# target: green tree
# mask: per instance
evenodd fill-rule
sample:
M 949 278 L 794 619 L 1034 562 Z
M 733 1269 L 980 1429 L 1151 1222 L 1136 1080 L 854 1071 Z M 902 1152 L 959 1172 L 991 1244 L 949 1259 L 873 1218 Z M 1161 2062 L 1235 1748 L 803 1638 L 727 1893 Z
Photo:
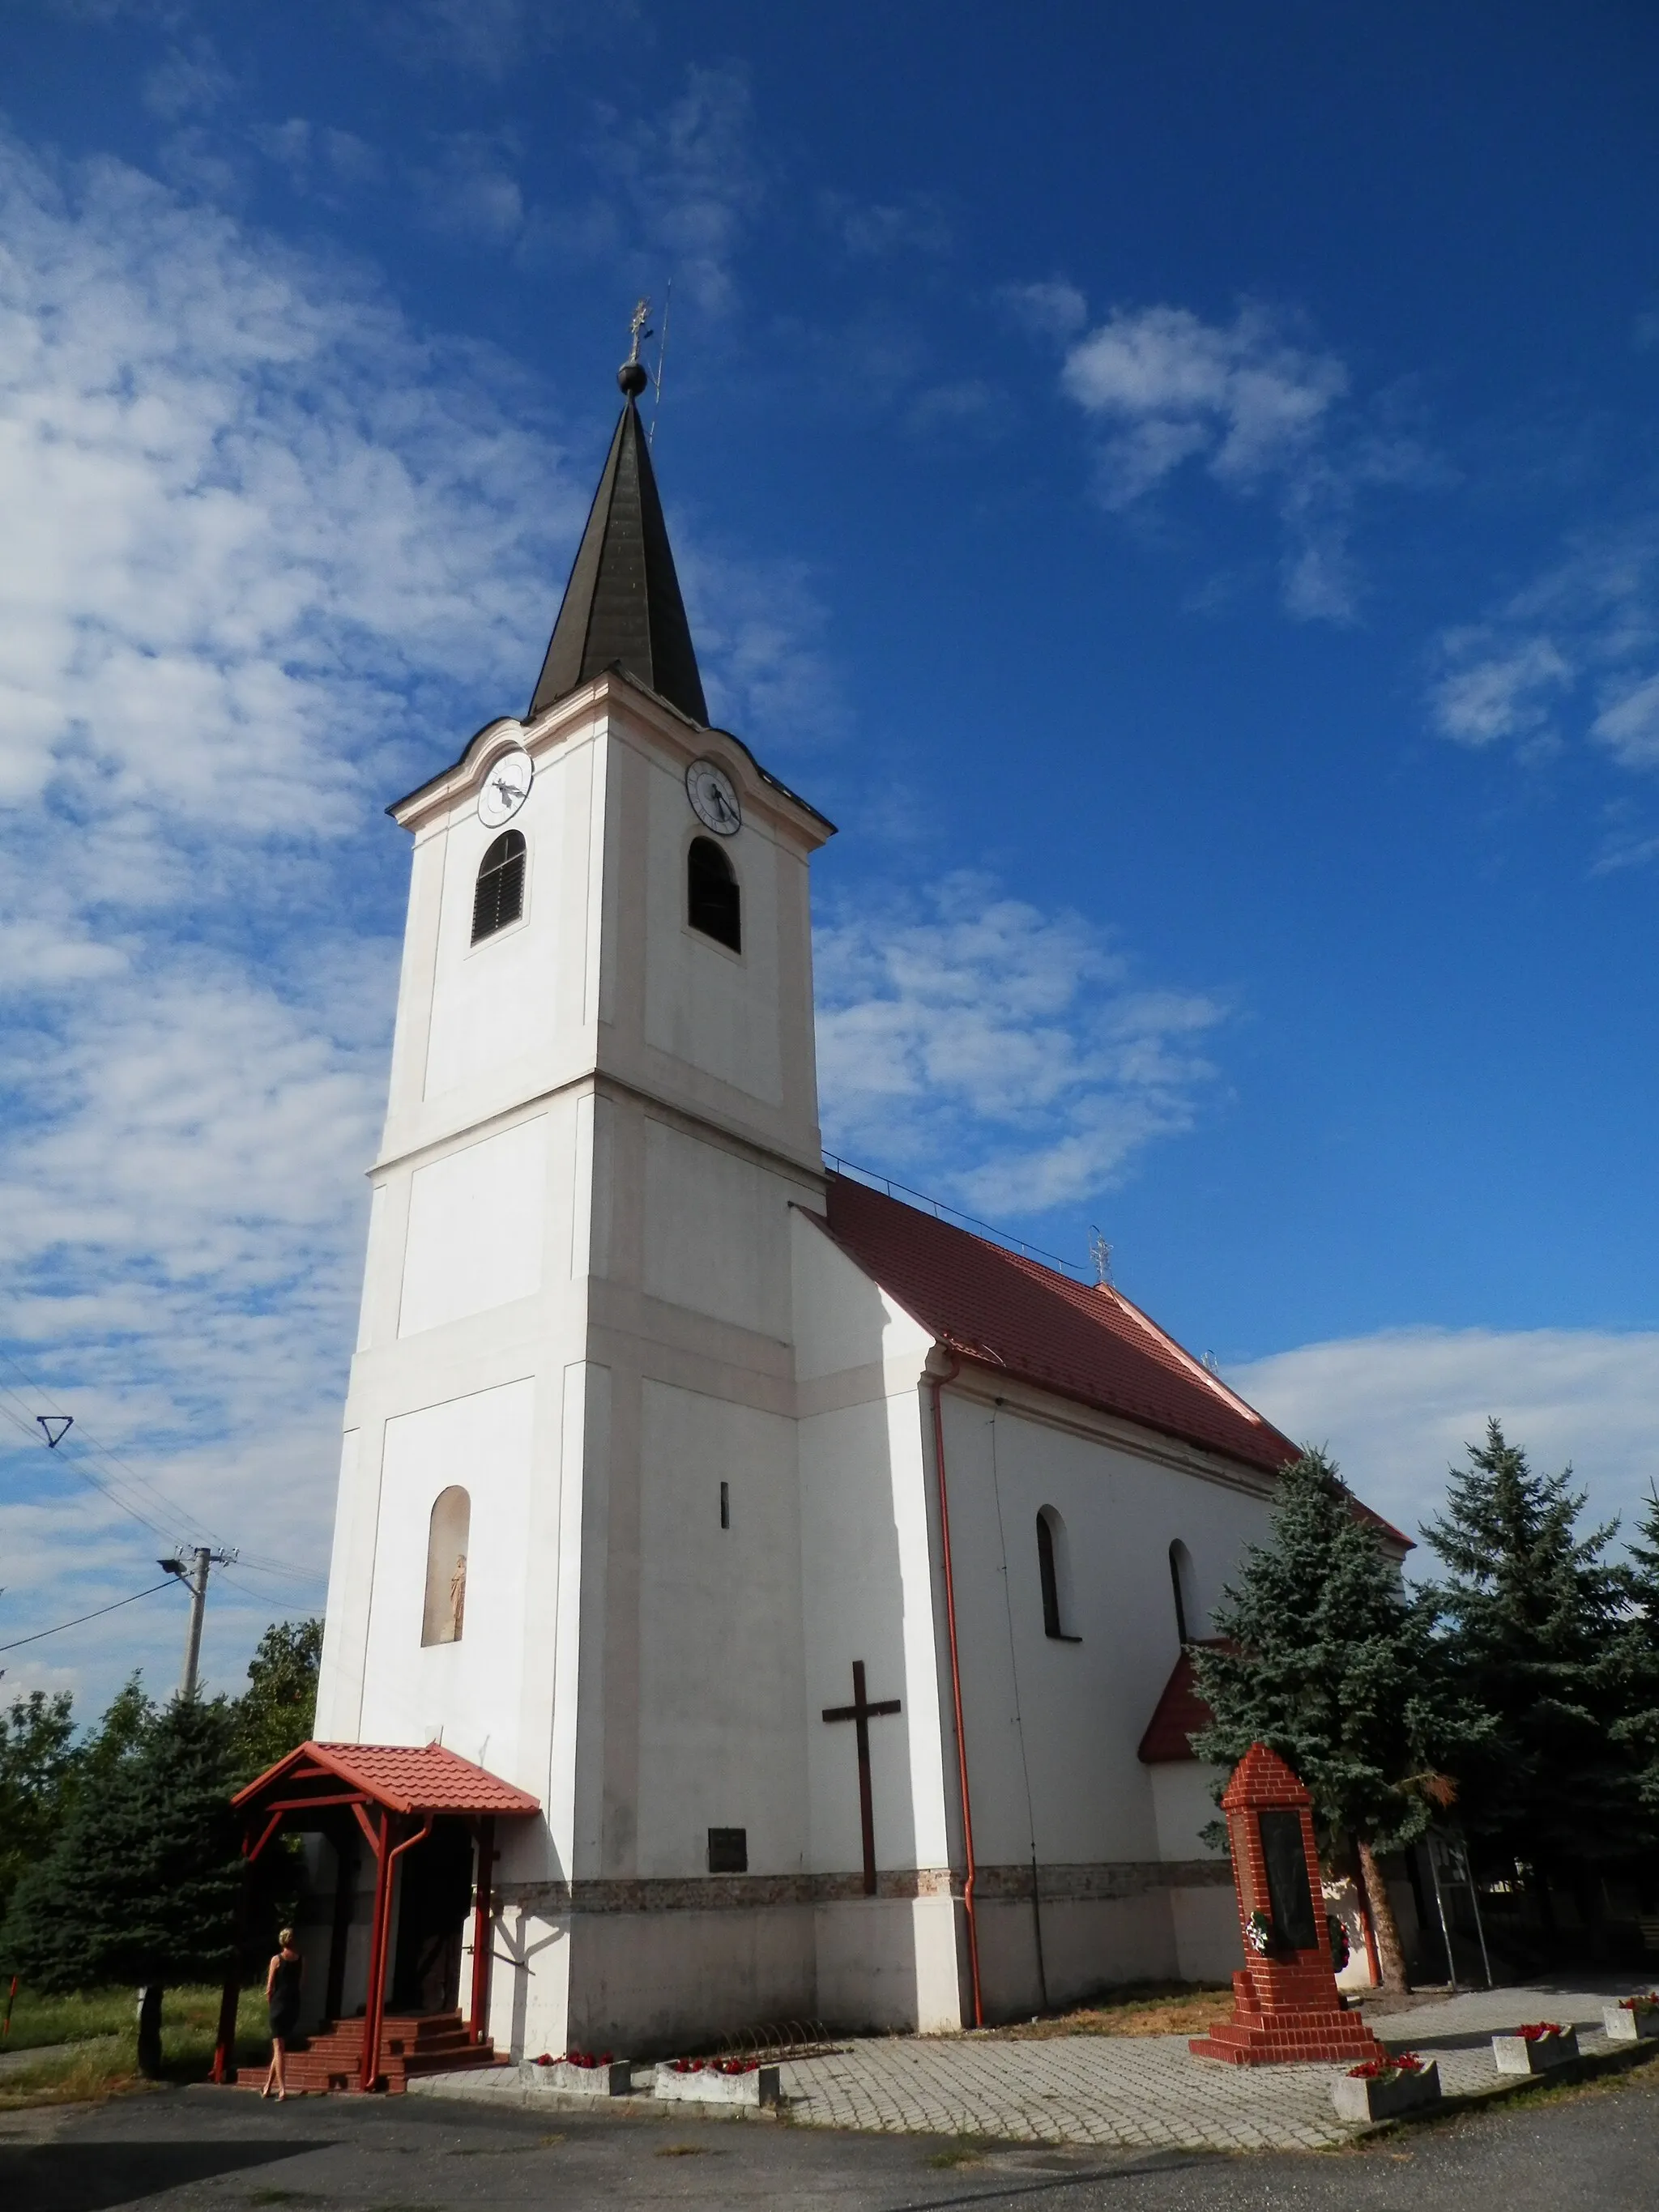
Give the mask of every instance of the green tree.
M 234 1751 L 238 1784 L 252 1780 L 310 1737 L 313 1726 L 323 1629 L 320 1619 L 272 1624 L 264 1633 L 247 1670 L 249 1687 L 234 1704 Z
M 1402 1945 L 1376 1856 L 1415 1840 L 1456 1788 L 1444 1769 L 1457 1769 L 1483 1725 L 1449 1688 L 1435 1641 L 1431 1609 L 1408 1597 L 1373 1523 L 1359 1516 L 1334 1463 L 1321 1451 L 1308 1451 L 1280 1474 L 1267 1545 L 1249 1549 L 1213 1617 L 1222 1647 L 1194 1650 L 1197 1685 L 1214 1719 L 1192 1743 L 1199 1758 L 1232 1766 L 1256 1741 L 1280 1755 L 1310 1789 L 1322 1851 L 1329 1859 L 1350 1846 L 1359 1862 L 1387 1987 L 1407 1986 Z
M 1624 1701 L 1619 1674 L 1625 1598 L 1620 1573 L 1603 1558 L 1618 1524 L 1578 1532 L 1585 1497 L 1571 1487 L 1571 1468 L 1556 1475 L 1537 1474 L 1493 1419 L 1483 1444 L 1467 1446 L 1467 1467 L 1452 1470 L 1446 1511 L 1422 1532 L 1449 1571 L 1433 1595 L 1443 1622 L 1447 1657 L 1466 1700 L 1489 1716 L 1492 1725 L 1465 1765 L 1462 1805 L 1476 1852 L 1489 1865 L 1531 1869 L 1547 1923 L 1550 1875 L 1573 1880 L 1588 1863 L 1628 1856 L 1638 1839 L 1637 1795 L 1629 1753 L 1612 1735 Z
M 70 1990 L 114 1980 L 143 1986 L 138 2061 L 146 2074 L 160 2068 L 161 1991 L 169 1984 L 221 1978 L 232 1956 L 241 1867 L 228 1802 L 234 1771 L 234 1721 L 224 1702 L 179 1698 L 154 1716 L 106 1761 L 95 1787 L 82 1786 L 54 1850 L 19 1880 L 0 1941 L 0 1960 L 46 1991 Z M 118 1717 L 118 1733 L 131 1721 L 130 1698 Z
M 1631 1763 L 1640 1845 L 1649 1852 L 1659 1846 L 1659 1494 L 1652 1494 L 1638 1525 L 1639 1539 L 1628 1544 L 1628 1562 L 1619 1575 L 1627 1608 L 1617 1635 L 1613 1655 L 1623 1710 L 1609 1732 Z
M 0 1721 L 0 1921 L 20 1875 L 49 1853 L 61 1824 L 75 1765 L 72 1699 L 69 1692 L 50 1697 L 37 1689 L 27 1698 L 15 1698 Z

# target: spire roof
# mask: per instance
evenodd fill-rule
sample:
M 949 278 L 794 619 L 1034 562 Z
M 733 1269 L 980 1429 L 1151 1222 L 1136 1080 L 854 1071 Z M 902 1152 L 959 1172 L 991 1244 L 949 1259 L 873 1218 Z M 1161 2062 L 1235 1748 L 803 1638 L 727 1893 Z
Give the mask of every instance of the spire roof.
M 625 400 L 526 719 L 532 718 L 611 667 L 617 667 L 703 726 L 709 717 L 635 397 L 646 382 L 645 370 L 630 362 L 618 374 Z

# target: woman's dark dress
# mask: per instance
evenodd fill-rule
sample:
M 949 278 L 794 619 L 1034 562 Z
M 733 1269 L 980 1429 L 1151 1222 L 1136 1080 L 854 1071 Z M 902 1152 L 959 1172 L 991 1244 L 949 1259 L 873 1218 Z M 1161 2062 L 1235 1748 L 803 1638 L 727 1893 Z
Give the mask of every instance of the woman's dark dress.
M 269 1997 L 270 2031 L 273 2039 L 286 2041 L 295 2034 L 300 2014 L 301 1962 L 298 1956 L 290 1959 L 279 1954 Z

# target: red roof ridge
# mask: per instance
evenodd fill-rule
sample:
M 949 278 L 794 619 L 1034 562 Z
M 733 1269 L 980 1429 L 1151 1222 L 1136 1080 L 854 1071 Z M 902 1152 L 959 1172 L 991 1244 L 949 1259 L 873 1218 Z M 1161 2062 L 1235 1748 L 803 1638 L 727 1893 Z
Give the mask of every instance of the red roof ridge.
M 1115 1301 L 1136 1322 L 1176 1357 L 1194 1378 L 1218 1395 L 1243 1416 L 1259 1426 L 1266 1426 L 1265 1417 L 1232 1390 L 1203 1361 L 1198 1360 L 1113 1284 L 1102 1284 L 1096 1286 Z
M 1078 1282 L 1042 1262 L 831 1170 L 826 1179 L 826 1213 L 811 1217 L 866 1275 L 878 1283 L 947 1350 L 1059 1395 L 1273 1474 L 1297 1455 L 1297 1447 L 1205 1368 L 1121 1293 L 1110 1287 Z

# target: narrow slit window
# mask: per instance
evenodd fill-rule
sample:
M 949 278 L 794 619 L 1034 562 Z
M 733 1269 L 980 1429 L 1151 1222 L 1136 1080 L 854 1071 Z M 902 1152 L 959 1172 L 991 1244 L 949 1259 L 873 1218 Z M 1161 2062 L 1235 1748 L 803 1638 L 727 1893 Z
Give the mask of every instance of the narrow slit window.
M 719 1486 L 719 1498 L 720 1526 L 724 1531 L 731 1527 L 730 1515 L 730 1501 L 729 1481 L 721 1479 Z
M 508 829 L 494 840 L 483 855 L 476 882 L 471 941 L 475 944 L 521 918 L 523 908 L 526 848 L 522 833 Z
M 1036 1541 L 1045 1634 L 1052 1640 L 1080 1641 L 1067 1627 L 1072 1605 L 1069 1548 L 1063 1519 L 1054 1508 L 1046 1505 L 1036 1516 Z
M 1179 1641 L 1183 1646 L 1194 1640 L 1198 1613 L 1193 1601 L 1193 1571 L 1190 1556 L 1184 1544 L 1178 1540 L 1170 1545 L 1169 1562 L 1175 1613 Z
M 688 921 L 690 927 L 737 952 L 741 952 L 740 889 L 732 863 L 719 844 L 708 837 L 696 837 L 690 846 L 687 862 Z

